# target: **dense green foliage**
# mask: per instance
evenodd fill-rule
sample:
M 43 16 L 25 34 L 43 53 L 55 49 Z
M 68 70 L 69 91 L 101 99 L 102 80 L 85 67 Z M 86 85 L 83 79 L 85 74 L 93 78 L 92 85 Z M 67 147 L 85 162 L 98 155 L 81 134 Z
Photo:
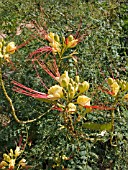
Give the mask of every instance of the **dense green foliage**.
M 78 53 L 77 57 L 78 63 L 74 66 L 72 59 L 65 60 L 61 67 L 61 74 L 66 68 L 69 72 L 70 76 L 74 76 L 77 70 L 82 80 L 90 81 L 93 99 L 96 99 L 92 102 L 96 105 L 100 103 L 104 104 L 113 102 L 110 97 L 106 98 L 104 94 L 99 91 L 97 92 L 98 87 L 104 84 L 106 78 L 111 77 L 127 80 L 128 75 L 127 32 L 128 25 L 127 14 L 127 2 L 120 0 L 92 0 L 88 1 L 78 0 L 48 0 L 14 0 L 2 0 L 0 3 L 0 10 L 1 18 L 0 23 L 1 27 L 0 35 L 6 35 L 6 41 L 14 41 L 19 45 L 28 40 L 33 39 L 24 47 L 20 48 L 13 56 L 12 60 L 14 65 L 3 66 L 3 77 L 6 89 L 13 102 L 18 118 L 22 120 L 32 119 L 43 113 L 48 109 L 49 105 L 26 96 L 13 92 L 11 81 L 12 79 L 41 92 L 46 92 L 35 72 L 33 65 L 28 58 L 29 54 L 33 51 L 41 47 L 46 43 L 43 38 L 37 36 L 37 30 L 44 28 L 48 32 L 52 31 L 61 35 L 75 34 L 79 27 L 79 36 L 84 35 L 81 42 L 77 45 L 76 50 Z M 126 170 L 128 167 L 128 155 L 127 157 L 128 147 L 127 143 L 128 137 L 127 123 L 128 121 L 128 104 L 124 105 L 119 103 L 116 109 L 115 116 L 115 129 L 113 135 L 113 147 L 110 143 L 110 135 L 108 131 L 103 137 L 100 132 L 86 129 L 82 129 L 90 140 L 85 139 L 80 136 L 77 138 L 73 137 L 64 130 L 60 128 L 61 120 L 57 111 L 53 111 L 45 115 L 40 119 L 32 123 L 24 124 L 18 124 L 11 115 L 11 109 L 0 88 L 0 162 L 2 159 L 2 154 L 11 148 L 14 149 L 21 135 L 23 138 L 23 143 L 27 142 L 26 148 L 23 154 L 29 165 L 35 170 L 50 169 L 85 170 L 97 169 L 104 170 L 108 169 L 117 170 Z M 90 120 L 99 123 L 110 121 L 110 111 L 95 111 L 88 116 Z M 46 75 L 41 68 L 38 68 L 40 75 L 45 83 L 49 87 L 55 83 L 50 77 Z M 32 22 L 37 23 L 35 27 L 32 26 Z M 68 159 L 63 159 L 64 154 Z M 95 137 L 99 135 L 99 140 Z

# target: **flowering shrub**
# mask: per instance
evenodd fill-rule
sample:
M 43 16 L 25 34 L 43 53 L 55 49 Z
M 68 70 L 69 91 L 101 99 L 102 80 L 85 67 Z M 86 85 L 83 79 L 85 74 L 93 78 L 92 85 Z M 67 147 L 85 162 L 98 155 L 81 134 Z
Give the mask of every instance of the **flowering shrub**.
M 11 81 L 14 84 L 13 91 L 29 96 L 47 103 L 53 105 L 45 113 L 52 112 L 52 110 L 56 110 L 60 112 L 60 116 L 62 121 L 61 128 L 59 129 L 67 129 L 70 135 L 78 138 L 81 136 L 81 132 L 79 133 L 78 127 L 80 122 L 82 122 L 81 127 L 92 130 L 98 130 L 102 133 L 108 131 L 114 132 L 114 111 L 120 101 L 120 97 L 123 93 L 122 101 L 127 101 L 128 82 L 116 79 L 110 78 L 107 79 L 108 89 L 101 88 L 100 90 L 113 97 L 114 99 L 113 103 L 109 106 L 105 106 L 104 104 L 100 105 L 96 105 L 90 104 L 94 102 L 89 91 L 90 85 L 88 81 L 81 82 L 79 75 L 76 75 L 74 79 L 70 78 L 68 71 L 64 71 L 64 72 L 61 76 L 59 70 L 60 62 L 65 58 L 73 57 L 73 53 L 67 57 L 63 57 L 65 51 L 69 48 L 74 48 L 78 43 L 78 39 L 74 39 L 72 35 L 69 35 L 66 39 L 62 37 L 63 42 L 60 44 L 60 39 L 58 35 L 53 33 L 50 33 L 44 36 L 50 42 L 48 46 L 34 52 L 30 56 L 30 60 L 31 58 L 33 65 L 36 61 L 42 69 L 54 79 L 57 83 L 49 88 L 47 88 L 47 93 L 42 93 L 27 87 L 15 81 Z M 95 110 L 102 110 L 111 112 L 111 121 L 102 124 L 98 123 L 90 122 L 86 116 Z M 1 163 L 1 167 L 4 168 L 7 166 L 13 170 L 15 166 L 15 162 L 17 158 L 21 152 L 18 146 L 15 151 L 11 149 L 9 155 L 5 154 L 3 155 L 4 159 Z M 4 42 L 2 39 L 0 47 L 1 47 L 1 67 L 4 62 L 3 59 L 9 62 L 9 54 L 13 54 L 16 49 L 14 42 L 9 43 L 6 47 L 3 46 Z M 41 115 L 35 119 L 26 121 L 19 120 L 17 116 L 11 100 L 6 91 L 4 85 L 2 78 L 2 71 L 1 74 L 1 79 L 0 79 L 3 91 L 5 96 L 9 102 L 12 109 L 12 114 L 17 122 L 23 124 L 35 121 L 41 118 L 44 114 Z M 44 62 L 36 55 L 41 52 L 46 53 L 52 52 L 56 59 L 52 60 L 52 67 L 57 71 L 53 74 Z M 25 166 L 25 160 L 23 159 L 19 161 L 18 166 Z M 112 146 L 112 141 L 113 138 L 111 134 L 110 140 Z M 59 55 L 59 58 L 55 57 Z M 82 135 L 85 136 L 84 132 Z M 50 45 L 52 48 L 51 50 Z M 86 122 L 83 121 L 86 120 Z
M 35 52 L 30 55 L 32 62 L 35 61 L 42 67 L 44 71 L 48 74 L 55 80 L 59 83 L 49 88 L 47 93 L 43 93 L 36 91 L 21 84 L 15 81 L 11 81 L 14 85 L 13 90 L 19 93 L 21 93 L 32 97 L 52 104 L 52 106 L 49 110 L 54 109 L 59 111 L 62 112 L 62 115 L 64 123 L 64 127 L 68 129 L 73 135 L 73 133 L 75 134 L 74 126 L 76 126 L 76 122 L 78 122 L 84 118 L 87 113 L 91 112 L 95 109 L 100 110 L 107 110 L 112 112 L 111 122 L 110 122 L 106 124 L 96 124 L 92 122 L 87 122 L 82 125 L 85 129 L 86 128 L 97 130 L 101 129 L 104 130 L 113 131 L 114 129 L 114 111 L 119 101 L 118 94 L 120 94 L 120 92 L 126 92 L 128 89 L 128 84 L 126 81 L 122 81 L 111 79 L 113 78 L 108 78 L 108 84 L 110 88 L 110 89 L 106 90 L 100 89 L 102 90 L 108 94 L 113 96 L 115 98 L 113 102 L 112 107 L 108 106 L 100 105 L 91 105 L 90 103 L 92 99 L 92 98 L 84 94 L 88 92 L 90 84 L 86 81 L 80 82 L 80 79 L 78 75 L 76 75 L 75 79 L 70 78 L 68 74 L 68 71 L 63 71 L 65 72 L 61 75 L 60 75 L 58 66 L 57 65 L 56 61 L 64 58 L 62 57 L 64 53 L 68 48 L 72 48 L 76 46 L 79 40 L 75 39 L 70 34 L 66 40 L 63 36 L 63 42 L 64 43 L 60 44 L 60 39 L 58 35 L 51 32 L 51 33 L 45 35 L 46 39 L 51 43 L 49 44 L 52 48 L 52 51 L 55 56 L 59 54 L 60 58 L 56 58 L 52 64 L 52 67 L 56 69 L 56 73 L 55 74 L 51 72 L 45 63 L 37 57 L 36 58 L 35 55 L 41 52 L 49 53 L 49 49 L 48 51 L 46 50 L 51 48 L 49 47 L 45 47 L 35 53 Z M 14 49 L 14 45 L 15 44 L 11 43 L 12 46 L 11 47 L 9 43 L 7 50 L 12 48 Z M 22 121 L 18 120 L 17 116 L 16 115 L 13 110 L 13 113 L 14 116 L 17 121 L 23 123 Z M 125 94 L 122 98 L 127 101 L 127 94 Z M 71 115 L 75 113 L 76 113 L 76 117 L 75 118 Z M 34 58 L 31 57 L 33 56 L 34 56 Z
M 29 151 L 26 147 L 24 154 L 26 159 L 33 167 L 33 169 L 50 169 L 48 168 L 63 169 L 125 169 L 127 158 L 126 154 L 127 150 L 127 126 L 126 122 L 127 118 L 128 91 L 126 78 L 127 74 L 126 49 L 123 45 L 127 42 L 123 37 L 121 9 L 118 6 L 124 6 L 122 2 L 111 1 L 97 1 L 93 2 L 73 1 L 71 5 L 68 1 L 59 1 L 55 3 L 52 1 L 44 2 L 43 7 L 48 6 L 40 17 L 45 16 L 42 24 L 47 22 L 47 28 L 50 27 L 49 32 L 43 30 L 42 27 L 38 27 L 35 32 L 30 35 L 32 39 L 38 34 L 41 36 L 28 44 L 27 48 L 19 49 L 22 45 L 16 48 L 13 42 L 5 44 L 2 39 L 0 44 L 1 54 L 1 76 L 0 81 L 1 89 L 0 113 L 2 125 L 0 132 L 0 162 L 4 151 L 4 146 L 8 148 L 14 148 L 14 142 L 19 134 L 27 131 L 31 142 Z M 15 168 L 24 169 L 19 163 L 21 159 L 22 153 L 15 159 L 14 150 L 9 162 L 4 160 L 7 164 L 6 169 L 15 163 Z M 15 40 L 20 44 L 20 39 L 25 40 L 28 38 L 23 34 L 27 32 L 24 28 L 25 23 L 21 23 L 19 27 L 21 36 L 20 38 L 16 37 Z M 12 22 L 15 15 L 14 10 L 18 8 L 18 0 L 13 6 L 12 10 L 9 14 Z M 11 64 L 11 59 L 17 68 L 14 72 L 9 72 L 10 68 L 5 66 Z M 13 86 L 13 90 L 22 94 L 17 94 L 9 89 Z M 73 31 L 79 27 L 75 36 Z M 12 59 L 10 56 L 17 50 Z M 71 22 L 66 18 L 72 18 Z M 47 10 L 48 16 L 44 14 Z M 28 43 L 30 41 L 26 41 L 23 45 Z M 79 25 L 79 18 L 82 18 Z M 80 33 L 84 34 L 79 38 Z M 31 52 L 27 59 L 28 52 Z M 87 37 L 83 40 L 84 35 Z M 59 32 L 63 32 L 62 36 Z M 37 78 L 33 78 L 36 74 Z M 9 85 L 11 79 L 12 84 Z M 5 118 L 9 118 L 4 122 Z M 41 88 L 40 84 L 44 85 Z M 82 40 L 81 44 L 78 43 Z

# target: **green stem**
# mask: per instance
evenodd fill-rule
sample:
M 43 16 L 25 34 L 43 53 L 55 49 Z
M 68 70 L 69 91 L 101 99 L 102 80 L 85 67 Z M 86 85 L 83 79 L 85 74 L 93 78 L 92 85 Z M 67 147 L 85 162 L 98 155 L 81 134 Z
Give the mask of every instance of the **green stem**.
M 115 118 L 114 110 L 112 110 L 111 114 L 111 118 L 112 128 L 111 133 L 112 133 L 110 138 L 110 142 L 112 146 L 118 146 L 112 143 L 113 138 L 114 126 L 114 116 Z M 116 96 L 113 106 L 115 108 L 118 102 L 118 96 Z
M 64 52 L 68 49 L 67 48 L 65 45 L 60 53 L 58 53 L 59 57 L 59 62 L 58 67 L 60 67 L 63 57 Z

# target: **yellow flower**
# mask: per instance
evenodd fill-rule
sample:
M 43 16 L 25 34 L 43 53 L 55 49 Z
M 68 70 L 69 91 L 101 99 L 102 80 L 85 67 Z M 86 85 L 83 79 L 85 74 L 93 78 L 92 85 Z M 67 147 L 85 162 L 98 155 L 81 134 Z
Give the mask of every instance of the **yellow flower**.
M 117 82 L 115 82 L 110 86 L 112 90 L 112 91 L 113 94 L 111 95 L 116 96 L 118 92 L 120 87 Z
M 54 38 L 55 34 L 51 32 L 46 36 L 48 37 L 46 37 L 48 41 L 52 43 L 54 40 Z
M 6 61 L 9 62 L 10 60 L 9 61 L 10 57 L 9 54 L 6 54 L 3 56 Z
M 75 38 L 71 35 L 69 35 L 69 36 L 66 40 L 66 44 L 67 48 L 74 48 L 78 43 L 78 39 L 73 39 Z
M 61 47 L 60 49 L 61 44 L 55 41 L 51 42 L 53 43 L 49 43 L 50 46 L 54 48 L 52 49 L 54 53 L 59 52 L 61 51 Z
M 77 101 L 78 104 L 84 106 L 90 106 L 90 100 L 92 99 L 84 95 L 80 95 L 82 96 L 78 96 Z
M 70 82 L 68 86 L 69 94 L 69 98 L 72 99 L 73 99 L 74 96 L 76 92 L 77 88 L 75 87 L 74 87 Z
M 60 49 L 61 44 L 60 43 L 59 44 L 60 40 L 58 35 L 51 32 L 50 33 L 45 36 L 45 37 L 50 43 L 49 44 L 52 48 L 53 55 L 54 53 L 55 55 L 58 51 L 58 53 L 61 52 L 61 47 Z
M 13 54 L 15 52 L 16 48 L 15 43 L 13 42 L 12 42 L 8 43 L 8 45 L 6 47 L 6 52 L 10 52 L 8 53 Z
M 9 156 L 12 157 L 13 157 L 13 150 L 11 148 L 10 151 Z
M 3 157 L 5 161 L 10 162 L 10 158 L 11 160 L 10 156 L 5 153 L 4 155 L 3 153 Z
M 15 164 L 15 159 L 11 159 L 9 163 L 9 168 L 14 168 Z
M 67 47 L 69 48 L 73 48 L 78 44 L 78 40 L 77 39 L 75 40 L 71 40 L 73 41 L 69 42 Z
M 19 161 L 19 165 L 23 167 L 26 166 L 26 160 L 23 158 Z
M 56 34 L 51 32 L 44 37 L 51 43 L 54 41 L 59 42 L 60 40 L 59 36 Z
M 69 79 L 68 73 L 69 72 L 65 71 L 64 74 L 63 73 L 59 79 L 59 82 L 62 87 L 67 87 L 69 83 L 70 77 Z
M 21 153 L 23 151 L 19 149 L 21 148 L 17 146 L 15 151 L 15 155 L 16 159 Z
M 8 163 L 4 161 L 3 160 L 0 164 L 0 167 L 6 168 L 4 167 L 8 166 Z
M 72 104 L 74 103 L 69 103 L 68 106 L 68 112 L 75 112 L 76 110 L 76 105 Z
M 83 81 L 85 82 L 79 84 L 79 88 L 78 89 L 80 93 L 82 93 L 88 90 L 89 88 L 89 83 L 87 81 Z
M 63 88 L 58 85 L 54 85 L 56 86 L 52 86 L 48 91 L 48 95 L 49 93 L 48 97 L 49 99 L 54 100 L 58 100 L 58 99 L 63 97 Z

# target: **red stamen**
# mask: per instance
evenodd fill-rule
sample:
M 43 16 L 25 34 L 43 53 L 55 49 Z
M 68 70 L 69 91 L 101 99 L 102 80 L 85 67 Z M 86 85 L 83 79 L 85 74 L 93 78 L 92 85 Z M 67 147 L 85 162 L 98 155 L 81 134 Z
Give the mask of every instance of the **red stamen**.
M 95 105 L 91 106 L 84 106 L 85 108 L 89 108 L 101 110 L 114 110 L 115 108 L 108 107 L 106 106 L 102 106 Z
M 41 53 L 43 53 L 52 52 L 52 48 L 50 46 L 47 46 L 40 48 L 36 50 L 30 54 L 30 58 L 31 58 L 35 55 Z
M 15 81 L 13 81 L 11 82 L 17 86 L 15 86 L 13 87 L 13 91 L 23 94 L 28 95 L 26 96 L 30 96 L 34 98 L 46 98 L 49 96 L 47 94 L 36 91 L 21 84 Z
M 48 68 L 43 61 L 39 62 L 37 59 L 37 62 L 45 72 L 51 76 L 52 78 L 56 80 L 56 77 L 60 77 L 59 71 L 57 69 L 56 72 L 57 70 L 56 74 L 58 75 L 54 75 Z M 57 66 L 56 65 L 56 67 L 57 67 Z
M 100 89 L 101 91 L 106 93 L 110 95 L 114 95 L 115 93 L 111 91 L 110 91 L 107 89 L 103 89 L 100 87 L 98 87 L 99 91 Z

